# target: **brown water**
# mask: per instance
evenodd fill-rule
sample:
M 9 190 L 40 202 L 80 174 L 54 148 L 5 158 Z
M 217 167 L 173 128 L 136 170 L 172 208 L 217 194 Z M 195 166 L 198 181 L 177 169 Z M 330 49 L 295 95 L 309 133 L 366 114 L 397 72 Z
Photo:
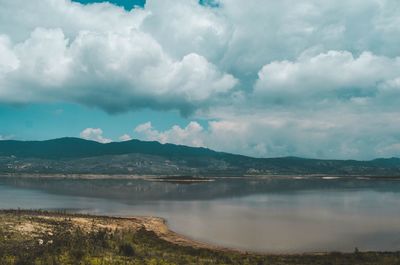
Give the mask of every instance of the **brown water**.
M 259 180 L 229 179 L 218 180 L 208 183 L 186 184 L 158 183 L 141 180 L 46 180 L 28 179 L 20 180 L 0 179 L 0 208 L 59 209 L 96 214 L 131 216 L 138 215 L 150 215 L 163 217 L 167 219 L 172 229 L 194 239 L 225 246 L 267 252 L 351 251 L 357 246 L 360 250 L 400 250 L 400 181 L 394 180 L 336 179 L 283 179 L 279 180 L 263 179 Z

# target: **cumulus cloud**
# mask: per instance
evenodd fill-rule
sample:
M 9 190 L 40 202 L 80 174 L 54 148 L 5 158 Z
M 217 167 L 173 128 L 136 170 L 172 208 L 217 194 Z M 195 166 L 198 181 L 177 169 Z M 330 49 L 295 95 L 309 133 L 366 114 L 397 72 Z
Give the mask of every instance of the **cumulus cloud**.
M 5 44 L 3 49 L 12 60 L 5 64 L 1 68 L 5 74 L 0 80 L 0 101 L 17 103 L 58 100 L 64 100 L 82 103 L 87 105 L 100 107 L 110 112 L 114 112 L 143 107 L 152 107 L 158 109 L 176 108 L 184 112 L 205 103 L 210 97 L 227 92 L 237 83 L 233 76 L 221 72 L 203 57 L 194 53 L 188 54 L 178 61 L 173 60 L 163 53 L 162 49 L 154 40 L 142 33 L 134 31 L 127 35 L 123 36 L 113 33 L 101 35 L 97 33 L 83 32 L 76 37 L 74 41 L 70 42 L 60 29 L 46 29 L 38 28 L 33 31 L 29 39 L 16 45 L 11 53 Z M 26 84 L 30 85 L 29 90 L 26 89 Z
M 102 143 L 108 143 L 112 142 L 112 140 L 104 137 L 103 134 L 103 130 L 99 128 L 86 128 L 80 133 L 80 137 L 84 139 L 89 140 L 96 141 Z
M 371 1 L 347 1 L 343 0 L 332 2 L 311 0 L 291 1 L 272 1 L 256 0 L 245 5 L 239 0 L 204 1 L 209 4 L 200 5 L 197 0 L 148 0 L 144 8 L 138 8 L 128 11 L 108 3 L 84 5 L 66 0 L 2 1 L 0 7 L 0 103 L 22 103 L 64 101 L 75 102 L 104 109 L 109 112 L 117 112 L 146 107 L 160 110 L 167 109 L 177 109 L 186 115 L 198 109 L 203 110 L 218 104 L 232 105 L 239 94 L 249 101 L 253 100 L 251 91 L 278 90 L 282 95 L 274 101 L 281 101 L 280 97 L 296 97 L 301 89 L 279 89 L 279 86 L 293 86 L 302 81 L 301 87 L 311 86 L 311 90 L 303 91 L 303 95 L 315 93 L 315 86 L 329 86 L 332 93 L 345 86 L 352 86 L 353 94 L 360 90 L 370 93 L 374 82 L 391 81 L 384 78 L 394 77 L 392 71 L 386 75 L 382 70 L 386 67 L 398 67 L 396 56 L 400 53 L 398 42 L 399 31 L 397 2 L 393 0 Z M 313 57 L 306 57 L 304 51 L 314 50 L 321 52 Z M 311 76 L 313 69 L 319 74 Z M 284 75 L 291 75 L 283 81 Z
M 152 12 L 143 22 L 143 29 L 150 33 L 164 48 L 170 54 L 179 58 L 190 53 L 195 53 L 203 55 L 210 61 L 217 62 L 223 58 L 225 51 L 229 48 L 229 44 L 234 30 L 229 20 L 227 20 L 221 9 L 206 7 L 198 4 L 199 1 L 185 0 L 163 0 L 155 0 L 146 2 L 146 9 Z
M 120 139 L 118 140 L 123 141 L 127 141 L 132 140 L 132 137 L 131 136 L 127 134 L 124 134 L 118 138 Z
M 0 39 L 0 52 L 4 59 L 0 65 L 0 101 L 7 103 L 23 103 L 57 101 L 71 101 L 102 108 L 109 112 L 115 112 L 138 108 L 149 107 L 156 109 L 177 109 L 184 113 L 188 113 L 200 106 L 207 105 L 209 100 L 232 89 L 238 82 L 232 75 L 225 73 L 194 50 L 189 50 L 178 57 L 170 56 L 153 36 L 138 28 L 138 21 L 142 21 L 144 10 L 135 10 L 130 13 L 118 8 L 111 8 L 109 4 L 99 4 L 88 7 L 62 0 L 52 1 L 46 0 L 47 6 L 43 9 L 49 12 L 54 10 L 62 17 L 56 21 L 68 20 L 64 24 L 53 21 L 33 21 L 37 23 L 27 36 L 25 25 L 20 25 L 23 29 L 18 29 L 18 24 L 9 28 L 2 27 L 5 31 Z M 113 18 L 116 30 L 106 27 L 102 28 L 89 22 L 76 25 L 71 22 L 87 14 L 99 21 L 105 14 Z M 26 36 L 24 40 L 14 43 L 10 40 L 15 34 L 10 32 L 10 28 Z M 7 7 L 10 14 L 17 5 L 1 3 Z M 28 3 L 27 9 L 34 6 Z M 54 6 L 55 1 L 61 6 Z
M 182 128 L 178 125 L 174 125 L 171 129 L 164 131 L 159 131 L 154 128 L 150 122 L 145 123 L 137 126 L 134 131 L 138 134 L 141 139 L 153 141 L 158 141 L 162 143 L 172 143 L 181 145 L 185 145 L 197 147 L 203 147 L 205 146 L 204 142 L 205 134 L 203 127 L 199 123 L 192 121 L 186 127 Z
M 344 0 L 332 1 L 306 0 L 296 1 L 288 0 L 276 1 L 254 0 L 245 4 L 240 0 L 219 0 L 221 11 L 234 28 L 234 33 L 224 56 L 224 66 L 242 76 L 251 78 L 262 66 L 271 61 L 294 60 L 305 50 L 317 47 L 323 52 L 331 50 L 347 50 L 354 54 L 359 54 L 365 51 L 370 51 L 376 54 L 392 57 L 400 55 L 400 47 L 395 44 L 399 39 L 400 28 L 398 27 L 399 17 L 398 1 L 394 0 L 388 0 L 376 1 L 372 0 L 360 1 L 348 1 Z
M 2 58 L 2 60 L 0 60 L 0 74 L 4 75 L 11 71 L 15 70 L 19 65 L 19 61 L 11 49 L 11 45 L 10 41 L 8 37 L 4 35 L 0 35 L 0 58 Z
M 383 56 L 378 56 L 368 52 L 363 52 L 360 56 L 355 58 L 349 51 L 330 51 L 328 52 L 319 54 L 312 56 L 305 54 L 301 56 L 295 61 L 274 61 L 264 66 L 258 74 L 259 77 L 255 86 L 254 92 L 257 97 L 272 102 L 283 104 L 287 101 L 293 104 L 301 103 L 304 99 L 308 105 L 311 101 L 314 106 L 321 101 L 330 101 L 335 100 L 344 101 L 354 100 L 353 103 L 361 103 L 360 98 L 370 99 L 374 99 L 378 93 L 386 93 L 388 87 L 395 87 L 400 74 L 400 57 L 390 58 Z
M 136 129 L 139 139 L 157 141 L 164 143 L 182 144 L 196 147 L 203 146 L 216 150 L 259 157 L 271 157 L 294 156 L 316 158 L 370 159 L 377 156 L 382 157 L 398 156 L 400 141 L 398 134 L 400 127 L 400 119 L 397 113 L 386 114 L 376 121 L 374 115 L 369 114 L 340 116 L 332 112 L 325 117 L 326 113 L 314 113 L 304 117 L 286 113 L 262 114 L 247 116 L 238 116 L 228 120 L 210 121 L 205 129 L 196 122 L 190 122 L 185 128 L 175 125 L 165 131 L 160 131 L 153 127 L 150 122 L 140 125 Z M 359 122 L 359 118 L 370 122 Z

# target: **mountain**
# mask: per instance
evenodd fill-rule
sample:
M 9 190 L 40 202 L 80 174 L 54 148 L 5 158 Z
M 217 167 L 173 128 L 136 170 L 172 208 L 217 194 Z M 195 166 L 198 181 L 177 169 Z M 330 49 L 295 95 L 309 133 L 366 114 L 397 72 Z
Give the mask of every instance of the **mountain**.
M 19 157 L 28 158 L 26 157 L 35 158 L 54 159 L 77 158 L 91 157 L 109 155 L 118 155 L 134 153 L 165 156 L 214 156 L 219 153 L 205 148 L 196 148 L 178 145 L 168 144 L 161 144 L 158 142 L 152 142 L 133 140 L 122 142 L 115 142 L 103 144 L 98 142 L 76 138 L 61 138 L 57 139 L 44 141 L 14 141 L 12 140 L 0 141 L 0 156 L 9 156 L 13 155 Z
M 185 176 L 232 176 L 255 175 L 292 175 L 296 174 L 307 175 L 311 174 L 336 175 L 400 176 L 400 158 L 378 159 L 367 161 L 345 160 L 329 160 L 307 159 L 294 157 L 274 158 L 257 158 L 214 151 L 206 148 L 199 148 L 170 144 L 161 144 L 157 142 L 150 142 L 135 140 L 103 144 L 78 138 L 62 138 L 46 141 L 0 141 L 0 173 L 24 173 L 29 174 L 33 173 L 54 174 L 122 174 L 174 176 L 178 175 Z

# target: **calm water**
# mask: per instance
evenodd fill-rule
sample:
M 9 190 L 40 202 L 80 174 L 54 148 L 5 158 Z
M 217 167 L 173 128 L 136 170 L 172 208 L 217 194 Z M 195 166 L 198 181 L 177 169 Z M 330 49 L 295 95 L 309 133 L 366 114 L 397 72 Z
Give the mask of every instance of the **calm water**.
M 257 180 L 223 179 L 208 183 L 186 184 L 162 183 L 143 180 L 78 180 L 12 179 L 0 178 L 0 208 L 59 209 L 97 214 L 129 216 L 146 215 L 165 217 L 172 229 L 191 238 L 224 246 L 267 252 L 349 251 L 357 247 L 361 250 L 400 250 L 400 181 L 394 180 L 383 181 L 359 179 L 282 179 L 278 180 L 264 179 Z

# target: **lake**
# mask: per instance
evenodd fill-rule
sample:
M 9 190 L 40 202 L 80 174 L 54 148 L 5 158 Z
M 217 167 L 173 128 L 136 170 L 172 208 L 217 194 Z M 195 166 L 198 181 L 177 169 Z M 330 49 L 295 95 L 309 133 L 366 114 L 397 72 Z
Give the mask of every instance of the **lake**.
M 188 184 L 160 182 L 155 182 L 142 179 L 126 180 L 81 180 L 26 178 L 0 178 L 0 208 L 5 209 L 15 208 L 34 209 L 65 209 L 74 212 L 104 215 L 133 216 L 157 216 L 166 218 L 171 229 L 193 239 L 218 245 L 255 251 L 281 253 L 331 251 L 354 251 L 355 247 L 361 250 L 394 251 L 400 250 L 400 181 L 395 179 L 384 180 L 361 178 L 255 178 L 245 179 L 233 178 L 213 179 L 209 182 Z

